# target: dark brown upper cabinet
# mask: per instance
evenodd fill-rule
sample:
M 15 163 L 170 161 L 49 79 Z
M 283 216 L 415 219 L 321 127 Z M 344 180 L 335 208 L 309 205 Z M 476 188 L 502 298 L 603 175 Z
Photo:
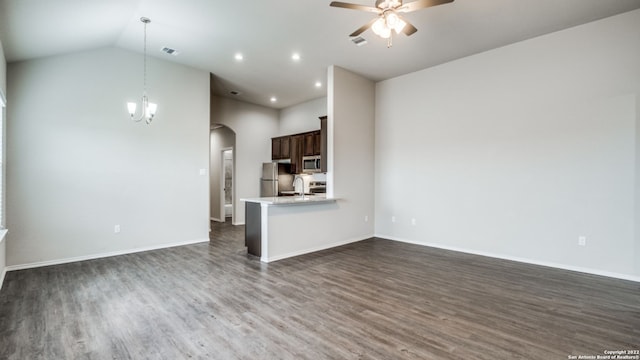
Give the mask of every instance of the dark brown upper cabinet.
M 290 138 L 291 143 L 290 147 L 291 161 L 291 172 L 297 174 L 301 173 L 303 168 L 302 164 L 303 150 L 305 137 L 302 133 L 297 135 L 291 135 Z
M 327 116 L 320 117 L 321 129 L 313 131 L 302 133 L 276 137 L 272 138 L 272 160 L 278 160 L 291 159 L 291 173 L 300 173 L 302 170 L 302 156 L 322 156 L 321 164 L 323 172 L 326 172 L 327 140 Z
M 319 155 L 319 151 L 317 154 L 315 151 L 315 132 L 304 133 L 304 141 L 303 156 L 308 156 Z
M 291 157 L 290 148 L 290 136 L 284 136 L 282 137 L 272 138 L 272 160 L 288 159 Z

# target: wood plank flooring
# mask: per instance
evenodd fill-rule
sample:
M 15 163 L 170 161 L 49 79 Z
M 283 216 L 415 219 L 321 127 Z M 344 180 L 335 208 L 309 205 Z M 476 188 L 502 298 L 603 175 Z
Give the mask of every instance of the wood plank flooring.
M 243 227 L 214 223 L 212 242 L 56 266 L 9 272 L 0 295 L 0 359 L 567 359 L 569 355 L 602 355 L 604 350 L 640 349 L 640 284 L 636 283 L 375 239 L 265 265 L 245 253 Z

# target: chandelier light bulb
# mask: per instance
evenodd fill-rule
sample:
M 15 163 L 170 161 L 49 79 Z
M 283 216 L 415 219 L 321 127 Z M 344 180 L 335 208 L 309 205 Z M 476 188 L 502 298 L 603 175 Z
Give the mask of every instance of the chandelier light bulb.
M 133 117 L 135 114 L 137 106 L 137 104 L 133 102 L 128 102 L 127 105 L 128 111 L 131 117 Z

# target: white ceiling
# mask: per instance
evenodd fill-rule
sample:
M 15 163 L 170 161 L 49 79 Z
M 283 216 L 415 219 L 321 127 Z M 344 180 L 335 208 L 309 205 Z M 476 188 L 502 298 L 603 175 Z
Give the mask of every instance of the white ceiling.
M 461 0 L 404 15 L 420 31 L 409 37 L 402 35 L 395 37 L 391 48 L 386 48 L 386 41 L 377 37 L 369 30 L 362 34 L 369 44 L 359 47 L 353 44 L 348 35 L 373 17 L 372 13 L 329 7 L 330 0 L 239 0 L 223 1 L 201 0 L 0 0 L 0 36 L 8 62 L 30 59 L 109 46 L 142 52 L 143 27 L 139 20 L 142 15 L 151 19 L 148 29 L 148 51 L 151 56 L 203 69 L 212 73 L 214 80 L 212 87 L 219 95 L 234 97 L 228 93 L 233 89 L 242 93 L 235 99 L 276 108 L 282 108 L 326 95 L 326 70 L 332 64 L 343 67 L 375 81 L 383 80 L 512 43 L 635 9 L 640 8 L 640 0 Z M 160 50 L 165 45 L 181 52 L 178 56 L 165 55 Z M 374 0 L 353 0 L 358 4 L 373 6 Z M 291 58 L 293 52 L 299 53 L 302 59 L 295 63 Z M 233 58 L 238 51 L 245 56 L 241 63 Z M 323 86 L 319 89 L 314 86 L 315 81 L 323 81 Z M 279 98 L 275 104 L 269 101 L 271 95 Z

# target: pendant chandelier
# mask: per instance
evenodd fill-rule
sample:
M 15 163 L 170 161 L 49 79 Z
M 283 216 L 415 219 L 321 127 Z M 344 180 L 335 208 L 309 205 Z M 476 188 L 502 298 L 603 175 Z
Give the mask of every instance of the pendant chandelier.
M 146 26 L 152 21 L 145 17 L 141 17 L 140 20 L 144 25 L 144 58 L 143 69 L 144 73 L 143 82 L 143 93 L 141 105 L 141 110 L 139 116 L 135 117 L 137 105 L 135 102 L 128 102 L 127 105 L 128 111 L 132 120 L 136 122 L 139 122 L 144 119 L 147 124 L 150 124 L 154 117 L 157 109 L 157 104 L 149 102 L 147 95 L 147 86 L 146 81 L 147 73 L 146 69 L 147 65 L 147 37 Z

